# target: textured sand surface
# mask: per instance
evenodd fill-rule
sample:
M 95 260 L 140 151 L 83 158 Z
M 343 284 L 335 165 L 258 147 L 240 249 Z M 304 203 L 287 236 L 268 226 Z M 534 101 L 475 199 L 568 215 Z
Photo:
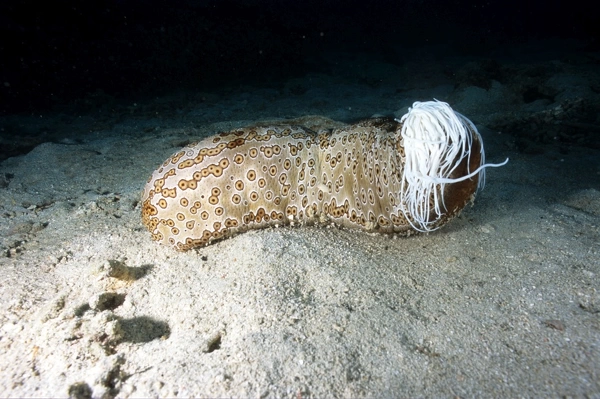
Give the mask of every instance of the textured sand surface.
M 402 114 L 413 100 L 437 96 L 476 122 L 481 130 L 489 162 L 511 159 L 507 166 L 489 171 L 487 186 L 457 219 L 433 234 L 401 238 L 329 227 L 290 227 L 248 232 L 197 250 L 181 253 L 152 242 L 140 219 L 140 192 L 151 172 L 174 151 L 192 141 L 257 120 L 317 112 L 306 97 L 282 98 L 258 114 L 251 109 L 268 95 L 257 91 L 245 110 L 235 111 L 238 99 L 223 98 L 212 110 L 190 107 L 183 117 L 152 117 L 153 111 L 123 117 L 117 122 L 77 121 L 65 129 L 92 131 L 85 139 L 41 144 L 25 155 L 0 163 L 1 269 L 0 397 L 192 397 L 433 397 L 600 396 L 600 149 L 583 145 L 558 146 L 552 141 L 521 141 L 518 136 L 486 127 L 496 114 L 555 112 L 557 104 L 506 104 L 509 89 L 497 83 L 494 89 L 435 87 L 386 104 L 375 104 L 383 112 Z M 348 110 L 341 105 L 321 112 L 328 117 L 342 119 Z M 208 112 L 222 124 L 202 120 Z M 564 100 L 578 98 L 565 89 Z M 372 92 L 374 104 L 381 93 Z M 226 110 L 234 113 L 217 119 Z

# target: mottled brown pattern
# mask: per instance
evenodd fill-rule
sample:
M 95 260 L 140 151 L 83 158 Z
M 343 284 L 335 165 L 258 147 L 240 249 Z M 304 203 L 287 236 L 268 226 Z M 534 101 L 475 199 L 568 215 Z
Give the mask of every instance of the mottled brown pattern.
M 249 229 L 296 223 L 304 224 L 333 222 L 343 226 L 406 235 L 416 232 L 409 222 L 411 216 L 401 211 L 401 184 L 403 177 L 404 149 L 399 122 L 386 118 L 377 118 L 333 130 L 313 131 L 302 126 L 278 125 L 241 129 L 207 138 L 176 153 L 151 175 L 143 193 L 142 220 L 150 231 L 153 239 L 182 251 Z M 445 186 L 444 196 L 447 201 L 444 215 L 431 215 L 436 228 L 454 216 L 472 199 L 477 188 L 478 175 L 470 179 Z M 465 159 L 454 175 L 466 174 L 467 170 L 476 170 L 480 163 L 479 136 L 472 132 L 474 150 L 469 161 Z

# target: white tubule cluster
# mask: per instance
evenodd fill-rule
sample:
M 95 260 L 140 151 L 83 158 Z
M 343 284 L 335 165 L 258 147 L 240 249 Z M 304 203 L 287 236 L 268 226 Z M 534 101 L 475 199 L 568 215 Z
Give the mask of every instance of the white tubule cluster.
M 452 110 L 447 103 L 433 101 L 431 102 L 415 102 L 408 112 L 399 121 L 402 125 L 401 133 L 404 143 L 406 158 L 401 192 L 403 213 L 413 215 L 415 223 L 408 219 L 414 229 L 421 231 L 430 231 L 436 229 L 436 221 L 443 216 L 445 185 L 471 179 L 479 174 L 478 188 L 483 188 L 485 181 L 485 168 L 503 166 L 509 159 L 500 164 L 485 164 L 485 156 L 482 139 L 474 124 L 464 116 Z M 465 159 L 470 164 L 471 150 L 474 138 L 479 142 L 480 167 L 459 177 L 449 178 Z M 430 220 L 431 202 L 425 199 L 433 197 L 434 212 L 439 217 L 435 220 Z

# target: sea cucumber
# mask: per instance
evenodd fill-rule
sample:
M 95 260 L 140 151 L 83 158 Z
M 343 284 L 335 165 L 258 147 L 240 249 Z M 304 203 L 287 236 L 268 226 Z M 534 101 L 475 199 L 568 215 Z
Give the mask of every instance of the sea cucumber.
M 184 251 L 246 230 L 293 223 L 306 224 L 333 222 L 342 226 L 404 235 L 435 230 L 459 213 L 483 184 L 485 167 L 500 165 L 485 164 L 482 140 L 474 124 L 442 102 L 416 102 L 403 119 L 375 118 L 333 130 L 323 129 L 315 131 L 303 126 L 280 124 L 242 128 L 210 137 L 182 149 L 165 161 L 150 177 L 142 194 L 142 222 L 151 231 L 152 239 Z

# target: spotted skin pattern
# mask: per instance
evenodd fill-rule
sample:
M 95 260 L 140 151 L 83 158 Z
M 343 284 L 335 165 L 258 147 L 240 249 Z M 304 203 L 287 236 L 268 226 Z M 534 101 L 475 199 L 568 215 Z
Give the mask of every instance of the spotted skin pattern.
M 142 220 L 151 233 L 154 240 L 183 251 L 247 230 L 294 223 L 309 224 L 333 222 L 341 226 L 408 235 L 415 232 L 400 205 L 404 158 L 403 139 L 399 133 L 401 124 L 393 119 L 377 118 L 333 130 L 323 129 L 315 131 L 298 125 L 277 125 L 239 129 L 211 137 L 186 147 L 169 158 L 152 174 L 145 187 L 142 198 Z M 435 223 L 441 225 L 454 216 L 474 197 L 478 181 L 476 177 L 465 182 L 447 185 L 444 193 L 447 213 Z M 461 169 L 478 166 L 479 156 L 473 156 L 468 166 L 464 161 Z

